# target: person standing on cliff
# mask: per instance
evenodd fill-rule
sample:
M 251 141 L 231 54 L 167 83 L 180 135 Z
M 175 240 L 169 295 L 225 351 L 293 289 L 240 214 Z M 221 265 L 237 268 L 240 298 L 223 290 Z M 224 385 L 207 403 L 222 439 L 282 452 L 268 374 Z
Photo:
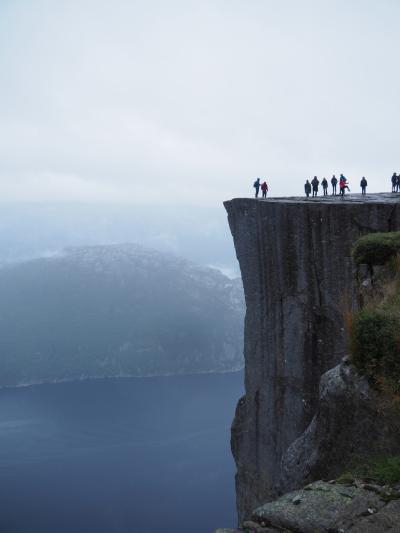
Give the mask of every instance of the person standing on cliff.
M 308 179 L 307 179 L 305 184 L 304 187 L 305 193 L 307 197 L 308 198 L 311 192 L 311 185 Z
M 396 185 L 396 192 L 400 192 L 400 174 L 397 174 Z
M 257 178 L 253 185 L 255 189 L 255 198 L 259 198 L 258 197 L 260 186 L 260 178 Z
M 336 188 L 338 180 L 337 179 L 335 175 L 333 175 L 331 179 L 332 191 L 332 195 L 336 195 Z
M 313 194 L 312 195 L 313 197 L 318 195 L 318 191 L 319 181 L 317 177 L 318 176 L 314 176 L 313 180 L 311 181 L 312 189 Z
M 367 181 L 365 177 L 362 177 L 360 184 L 362 192 L 362 195 L 365 195 L 366 193 Z
M 323 194 L 325 197 L 328 193 L 327 192 L 328 186 L 328 182 L 325 177 L 324 177 L 322 181 L 321 180 L 321 184 L 323 188 Z
M 393 174 L 391 178 L 392 188 L 392 192 L 396 192 L 397 181 L 397 177 L 396 173 L 393 173 Z
M 341 197 L 342 196 L 344 196 L 346 187 L 349 192 L 350 192 L 350 190 L 347 184 L 347 180 L 342 173 L 340 176 L 339 184 Z
M 262 198 L 266 198 L 268 189 L 268 186 L 265 180 L 261 185 L 262 194 Z

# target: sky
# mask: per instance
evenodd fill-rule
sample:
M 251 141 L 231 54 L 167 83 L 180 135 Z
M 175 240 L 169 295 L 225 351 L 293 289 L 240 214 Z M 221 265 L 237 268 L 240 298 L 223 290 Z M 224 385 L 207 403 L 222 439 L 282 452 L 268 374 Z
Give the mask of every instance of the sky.
M 225 199 L 252 195 L 254 178 L 260 176 L 268 181 L 271 196 L 302 195 L 305 178 L 344 173 L 356 190 L 363 174 L 369 182 L 368 192 L 390 190 L 390 175 L 400 171 L 399 128 L 400 93 L 399 48 L 400 4 L 398 0 L 131 0 L 0 0 L 0 201 L 59 201 L 218 205 Z

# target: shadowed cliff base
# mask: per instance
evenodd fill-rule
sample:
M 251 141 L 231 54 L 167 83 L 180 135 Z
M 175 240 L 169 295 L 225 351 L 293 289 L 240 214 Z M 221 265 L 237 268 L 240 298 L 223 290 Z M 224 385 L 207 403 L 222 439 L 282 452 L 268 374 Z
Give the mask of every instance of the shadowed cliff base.
M 245 323 L 245 396 L 239 401 L 232 429 L 232 449 L 237 467 L 236 486 L 239 521 L 249 518 L 253 509 L 278 495 L 278 482 L 282 491 L 287 489 L 282 482 L 282 459 L 291 444 L 306 430 L 317 410 L 321 375 L 338 364 L 345 354 L 345 337 L 343 317 L 347 311 L 357 308 L 358 300 L 354 279 L 353 244 L 359 237 L 367 233 L 400 230 L 400 195 L 389 193 L 364 195 L 354 194 L 309 198 L 304 197 L 255 199 L 251 198 L 237 199 L 225 202 L 229 222 L 242 274 L 247 309 Z M 291 485 L 301 486 L 301 477 L 290 481 Z

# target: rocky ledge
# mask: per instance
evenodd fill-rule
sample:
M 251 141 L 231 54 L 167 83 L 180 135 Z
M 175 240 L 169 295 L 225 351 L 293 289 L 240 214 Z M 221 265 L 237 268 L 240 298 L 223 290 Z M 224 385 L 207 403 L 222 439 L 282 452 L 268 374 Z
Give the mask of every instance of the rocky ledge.
M 350 483 L 343 484 L 333 480 L 329 482 L 319 481 L 309 484 L 302 489 L 287 494 L 256 509 L 253 514 L 251 520 L 244 522 L 242 527 L 238 529 L 218 529 L 216 533 L 317 533 L 381 533 L 385 531 L 399 532 L 400 500 L 400 487 L 392 488 L 383 485 L 369 484 L 359 480 L 354 480 Z

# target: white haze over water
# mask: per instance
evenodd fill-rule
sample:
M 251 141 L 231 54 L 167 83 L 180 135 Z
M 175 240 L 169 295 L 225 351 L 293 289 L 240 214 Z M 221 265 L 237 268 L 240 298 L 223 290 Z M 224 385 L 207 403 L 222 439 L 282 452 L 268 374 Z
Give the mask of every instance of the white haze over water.
M 389 179 L 393 171 L 400 172 L 398 123 L 400 100 L 400 76 L 398 66 L 400 7 L 398 0 L 182 0 L 110 1 L 94 0 L 0 0 L 0 199 L 6 201 L 48 201 L 115 202 L 216 205 L 228 197 L 252 195 L 252 183 L 256 175 L 267 176 L 273 196 L 302 194 L 304 178 L 343 172 L 357 189 L 361 176 L 366 174 L 370 192 L 390 189 Z

